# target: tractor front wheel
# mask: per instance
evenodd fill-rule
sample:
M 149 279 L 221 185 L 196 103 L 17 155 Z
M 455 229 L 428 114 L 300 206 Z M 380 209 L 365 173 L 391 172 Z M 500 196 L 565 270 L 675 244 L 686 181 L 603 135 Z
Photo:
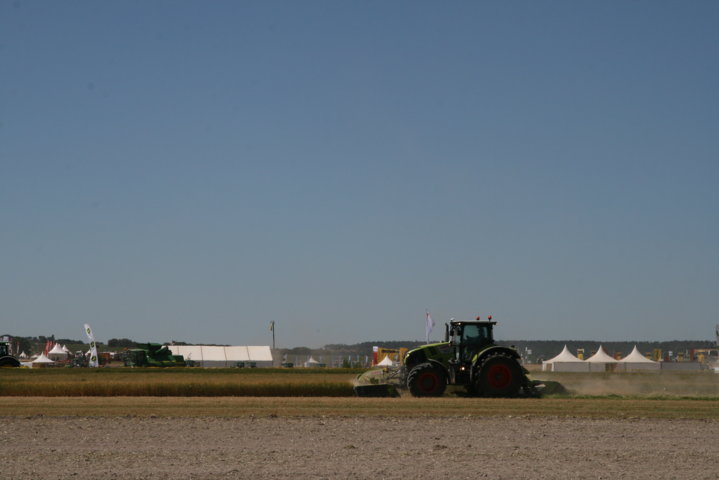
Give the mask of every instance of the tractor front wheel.
M 438 367 L 429 363 L 423 363 L 412 368 L 407 377 L 407 383 L 410 393 L 416 397 L 437 397 L 442 395 L 446 388 L 447 383 L 446 374 Z
M 522 372 L 521 367 L 515 359 L 502 353 L 498 353 L 487 358 L 483 361 L 479 369 L 479 373 L 475 383 L 476 389 L 481 396 L 500 397 L 516 397 L 519 393 L 521 386 L 521 382 Z

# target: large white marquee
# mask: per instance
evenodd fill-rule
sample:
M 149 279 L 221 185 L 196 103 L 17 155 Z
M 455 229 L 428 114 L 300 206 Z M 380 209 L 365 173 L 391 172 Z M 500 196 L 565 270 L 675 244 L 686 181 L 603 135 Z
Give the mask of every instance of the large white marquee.
M 186 360 L 190 360 L 203 367 L 233 367 L 242 362 L 253 362 L 260 366 L 271 366 L 273 361 L 271 350 L 269 346 L 221 346 L 199 345 L 168 345 L 173 355 L 182 355 Z

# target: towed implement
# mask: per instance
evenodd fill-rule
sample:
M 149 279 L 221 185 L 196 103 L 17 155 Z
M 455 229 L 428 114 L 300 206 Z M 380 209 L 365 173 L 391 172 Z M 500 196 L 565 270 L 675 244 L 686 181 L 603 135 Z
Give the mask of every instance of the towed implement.
M 435 397 L 443 395 L 448 385 L 464 387 L 468 395 L 490 397 L 526 397 L 539 396 L 539 383 L 528 378 L 528 372 L 521 364 L 519 353 L 513 348 L 496 344 L 493 337 L 493 327 L 497 323 L 491 320 L 481 321 L 479 317 L 474 321 L 452 321 L 446 325 L 444 342 L 425 345 L 409 351 L 402 360 L 402 365 L 396 375 L 397 382 L 376 380 L 365 385 L 359 384 L 355 386 L 355 393 L 359 396 L 390 396 L 395 388 L 406 388 L 414 397 Z

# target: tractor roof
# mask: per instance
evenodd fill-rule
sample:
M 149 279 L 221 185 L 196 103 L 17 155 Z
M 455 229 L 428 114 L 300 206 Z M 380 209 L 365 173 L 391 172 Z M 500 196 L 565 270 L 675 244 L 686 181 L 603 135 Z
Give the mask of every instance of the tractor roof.
M 495 325 L 498 323 L 495 321 L 473 320 L 454 320 L 450 322 L 453 325 L 478 324 L 487 325 Z

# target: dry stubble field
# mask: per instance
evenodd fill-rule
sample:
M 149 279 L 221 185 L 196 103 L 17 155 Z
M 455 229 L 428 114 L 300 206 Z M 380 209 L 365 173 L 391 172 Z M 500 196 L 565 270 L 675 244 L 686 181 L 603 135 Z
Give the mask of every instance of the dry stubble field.
M 668 478 L 717 479 L 719 398 L 696 394 L 683 396 L 579 397 L 532 399 L 478 399 L 451 397 L 436 399 L 374 399 L 311 397 L 46 397 L 0 396 L 0 459 L 3 479 L 39 478 L 113 479 L 346 478 L 548 479 L 563 478 Z

